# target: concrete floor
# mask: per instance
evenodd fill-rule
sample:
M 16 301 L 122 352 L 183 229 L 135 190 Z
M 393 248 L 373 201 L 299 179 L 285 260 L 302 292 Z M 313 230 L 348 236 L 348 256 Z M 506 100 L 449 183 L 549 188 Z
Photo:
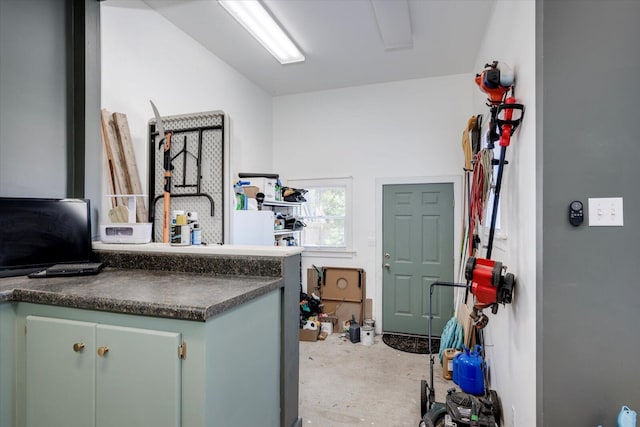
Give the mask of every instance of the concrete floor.
M 299 413 L 303 420 L 303 426 L 329 427 L 374 425 L 387 427 L 418 426 L 420 419 L 420 383 L 422 379 L 429 380 L 429 355 L 412 354 L 395 350 L 383 343 L 380 335 L 376 336 L 373 346 L 352 343 L 346 338 L 341 338 L 339 333 L 333 333 L 326 341 L 300 342 L 300 388 Z M 454 386 L 453 382 L 443 379 L 439 358 L 435 354 L 434 376 L 437 401 L 443 402 L 447 390 Z

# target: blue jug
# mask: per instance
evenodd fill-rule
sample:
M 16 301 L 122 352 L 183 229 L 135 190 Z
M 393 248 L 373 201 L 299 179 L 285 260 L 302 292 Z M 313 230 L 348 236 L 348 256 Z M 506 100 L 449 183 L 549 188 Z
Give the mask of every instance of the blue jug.
M 623 406 L 619 414 L 617 419 L 617 423 L 618 427 L 636 427 L 636 419 L 637 415 L 635 411 L 632 411 L 628 406 Z
M 458 355 L 454 358 L 453 371 L 454 382 L 459 385 L 463 392 L 475 395 L 484 395 L 484 369 L 485 365 L 481 355 L 482 346 L 476 345 L 473 351 L 469 352 L 469 349 L 465 348 L 465 352 Z

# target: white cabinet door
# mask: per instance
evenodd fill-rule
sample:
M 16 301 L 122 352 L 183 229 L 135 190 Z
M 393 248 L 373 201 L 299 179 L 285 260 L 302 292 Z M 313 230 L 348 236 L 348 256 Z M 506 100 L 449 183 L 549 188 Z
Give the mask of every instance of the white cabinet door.
M 95 324 L 84 322 L 31 316 L 27 316 L 26 355 L 26 427 L 95 427 L 94 417 L 95 407 Z
M 108 348 L 107 352 L 97 358 L 96 427 L 180 427 L 181 383 L 181 362 L 178 356 L 181 335 L 176 333 L 113 326 L 98 324 L 97 329 L 97 348 Z

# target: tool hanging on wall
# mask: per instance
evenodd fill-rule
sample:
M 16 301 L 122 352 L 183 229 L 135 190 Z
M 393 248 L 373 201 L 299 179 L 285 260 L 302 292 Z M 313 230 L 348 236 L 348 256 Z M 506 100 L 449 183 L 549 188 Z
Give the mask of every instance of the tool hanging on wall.
M 476 297 L 475 309 L 481 309 L 491 307 L 492 313 L 496 313 L 498 308 L 498 304 L 507 304 L 512 302 L 513 293 L 513 289 L 515 285 L 515 276 L 511 273 L 504 273 L 505 268 L 501 262 L 488 259 L 470 257 L 467 261 L 465 269 L 465 277 L 471 284 L 471 291 Z
M 502 62 L 494 61 L 490 64 L 485 64 L 485 69 L 480 73 L 476 75 L 475 80 L 476 83 L 482 91 L 488 94 L 488 106 L 496 106 L 503 103 L 507 93 L 512 89 L 514 82 L 514 74 L 510 67 Z
M 473 165 L 473 181 L 468 199 L 469 221 L 469 254 L 464 271 L 466 285 L 435 283 L 431 285 L 447 285 L 466 288 L 465 302 L 469 291 L 474 295 L 474 305 L 470 316 L 483 350 L 484 346 L 483 330 L 489 319 L 481 310 L 490 307 L 493 314 L 497 314 L 498 304 L 512 303 L 515 275 L 507 273 L 501 262 L 490 259 L 496 222 L 496 217 L 506 151 L 511 137 L 522 119 L 524 108 L 521 104 L 516 104 L 513 95 L 513 74 L 508 67 L 495 61 L 476 76 L 476 82 L 482 91 L 488 94 L 488 105 L 491 113 L 486 148 L 480 150 L 480 143 L 474 151 L 467 134 L 474 128 L 470 119 L 463 138 L 463 148 L 465 156 L 465 175 Z M 497 426 L 502 416 L 501 406 L 496 392 L 489 389 L 487 369 L 481 367 L 485 356 L 482 350 L 479 367 L 482 373 L 483 387 L 466 389 L 462 384 L 455 380 L 456 370 L 454 361 L 454 381 L 462 386 L 463 392 L 449 391 L 445 403 L 436 403 L 433 385 L 433 357 L 431 357 L 431 388 L 424 380 L 421 384 L 421 409 L 422 419 L 419 425 L 424 427 L 442 425 Z M 493 169 L 498 166 L 494 195 L 489 240 L 486 259 L 476 257 L 477 242 L 475 234 L 475 225 L 482 224 L 487 200 L 491 186 Z M 496 141 L 500 142 L 501 151 L 499 160 L 494 159 L 494 149 Z M 431 334 L 432 307 L 430 293 L 429 328 L 429 339 Z M 483 396 L 477 398 L 469 393 Z M 507 97 L 510 91 L 512 96 Z
M 509 93 L 513 94 L 514 74 L 507 65 L 494 61 L 490 64 L 486 64 L 484 69 L 481 73 L 476 75 L 476 83 L 482 91 L 489 95 L 487 104 L 490 108 L 490 119 L 487 142 L 488 149 L 493 150 L 497 141 L 501 147 L 499 160 L 492 159 L 492 165 L 497 165 L 497 176 L 494 188 L 494 195 L 486 258 L 491 259 L 501 187 L 506 154 L 506 149 L 509 145 L 511 137 L 523 119 L 524 113 L 524 105 L 516 103 L 514 96 L 506 97 Z
M 475 125 L 471 132 L 471 145 L 472 155 L 474 155 L 480 151 L 481 147 L 481 132 L 483 119 L 483 115 L 477 115 Z
M 476 232 L 476 228 L 484 223 L 485 214 L 493 177 L 493 150 L 487 148 L 480 150 L 474 157 L 473 162 L 473 172 L 469 205 L 470 217 L 469 246 L 468 251 L 470 257 L 475 255 L 480 243 L 480 237 Z
M 160 149 L 164 146 L 164 189 L 163 200 L 164 210 L 162 240 L 163 243 L 169 243 L 170 211 L 171 183 L 172 173 L 173 167 L 171 163 L 171 157 L 170 152 L 172 132 L 165 132 L 160 114 L 152 101 L 150 101 L 156 120 L 160 140 L 158 145 Z
M 465 177 L 463 193 L 466 200 L 463 206 L 461 230 L 462 230 L 461 236 L 462 241 L 460 253 L 460 262 L 462 263 L 467 255 L 467 244 L 469 237 L 469 231 L 471 223 L 471 217 L 469 208 L 470 204 L 470 196 L 471 192 L 470 181 L 470 176 L 472 172 L 472 152 L 471 131 L 475 128 L 477 121 L 476 116 L 472 116 L 468 121 L 467 125 L 463 131 L 462 138 L 462 149 L 465 160 L 463 169 Z M 459 268 L 458 271 L 461 272 L 463 268 Z
M 471 180 L 474 170 L 473 166 L 476 162 L 476 156 L 480 148 L 480 137 L 483 115 L 472 116 L 468 121 L 467 125 L 463 131 L 462 140 L 462 149 L 465 160 L 463 170 L 465 175 L 464 194 L 466 199 L 463 205 L 463 210 L 462 215 L 463 219 L 462 230 L 462 241 L 460 255 L 460 280 L 463 281 L 464 260 L 469 256 L 473 256 L 473 249 L 475 245 L 469 243 L 477 241 L 477 236 L 474 236 L 475 222 L 475 217 L 479 216 L 472 211 L 472 192 L 473 186 Z
M 478 154 L 481 150 L 481 141 L 482 115 L 476 115 L 469 119 L 467 127 L 463 133 L 463 141 L 462 145 L 465 158 L 464 170 L 466 179 L 466 196 L 467 232 L 465 236 L 463 253 L 467 253 L 460 259 L 464 259 L 468 256 L 473 256 L 478 245 L 479 241 L 479 237 L 475 234 L 476 224 L 482 220 L 484 214 L 475 210 L 478 205 L 482 206 L 488 196 L 485 191 L 479 192 L 477 190 L 478 186 L 473 184 L 479 181 L 485 182 L 490 182 L 484 174 L 478 175 L 479 171 L 473 166 L 479 163 L 482 164 L 485 156 L 479 159 Z M 487 169 L 481 169 L 480 172 L 491 172 L 491 168 Z M 479 187 L 485 189 L 484 184 Z M 473 175 L 473 182 L 470 181 Z
M 490 116 L 486 138 L 486 148 L 479 151 L 473 158 L 473 178 L 470 205 L 470 217 L 469 257 L 465 269 L 465 275 L 470 291 L 475 297 L 474 309 L 471 316 L 476 327 L 481 329 L 487 325 L 488 318 L 482 313 L 482 309 L 491 307 L 492 313 L 496 314 L 499 304 L 511 303 L 515 284 L 515 276 L 510 273 L 505 273 L 506 269 L 501 262 L 491 260 L 504 167 L 507 163 L 506 158 L 506 149 L 510 144 L 511 138 L 523 119 L 525 106 L 517 103 L 513 95 L 514 75 L 511 68 L 494 60 L 491 64 L 486 64 L 484 70 L 476 76 L 475 81 L 481 91 L 488 95 L 487 104 L 490 108 Z M 495 184 L 493 188 L 493 200 L 486 253 L 486 258 L 477 258 L 475 254 L 480 239 L 474 235 L 475 226 L 482 223 L 490 189 L 493 178 L 493 168 L 497 168 Z M 499 159 L 494 159 L 494 150 L 496 141 L 500 147 Z

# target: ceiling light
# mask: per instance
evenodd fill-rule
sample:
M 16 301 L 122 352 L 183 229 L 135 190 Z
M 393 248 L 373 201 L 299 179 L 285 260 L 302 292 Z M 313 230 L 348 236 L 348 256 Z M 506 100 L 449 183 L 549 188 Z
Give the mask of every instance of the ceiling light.
M 264 8 L 260 2 L 256 0 L 217 0 L 220 4 L 229 13 L 267 50 L 282 64 L 285 64 L 304 61 L 305 57 L 292 41 Z

